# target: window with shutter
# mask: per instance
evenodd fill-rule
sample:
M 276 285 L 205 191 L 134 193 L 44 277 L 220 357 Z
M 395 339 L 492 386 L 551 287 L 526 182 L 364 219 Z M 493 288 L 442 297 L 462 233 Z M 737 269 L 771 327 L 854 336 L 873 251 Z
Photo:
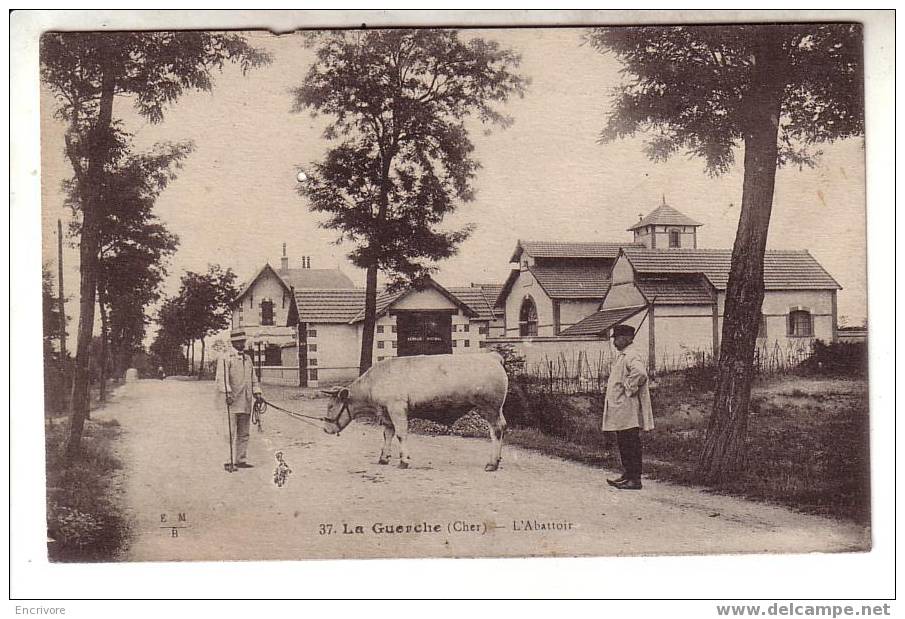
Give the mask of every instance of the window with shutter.
M 261 305 L 261 324 L 264 326 L 274 326 L 274 303 L 268 299 L 266 300 L 262 300 Z
M 790 311 L 788 318 L 788 335 L 791 337 L 811 337 L 813 334 L 812 317 L 809 311 L 801 309 Z

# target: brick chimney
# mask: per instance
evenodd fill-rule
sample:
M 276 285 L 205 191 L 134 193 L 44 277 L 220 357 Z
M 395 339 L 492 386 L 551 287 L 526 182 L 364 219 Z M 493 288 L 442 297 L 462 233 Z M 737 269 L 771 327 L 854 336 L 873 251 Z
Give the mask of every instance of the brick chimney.
M 288 273 L 289 267 L 289 262 L 287 254 L 287 244 L 284 242 L 282 245 L 282 253 L 280 271 L 282 273 Z

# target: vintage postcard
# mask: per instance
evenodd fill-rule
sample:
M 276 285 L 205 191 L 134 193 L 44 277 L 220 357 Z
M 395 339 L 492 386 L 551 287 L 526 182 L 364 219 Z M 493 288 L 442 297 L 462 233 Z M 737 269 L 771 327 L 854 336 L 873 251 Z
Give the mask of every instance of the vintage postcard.
M 867 552 L 872 549 L 868 373 L 864 27 L 858 21 L 792 19 L 772 23 L 641 20 L 523 27 L 403 27 L 305 28 L 277 34 L 264 29 L 50 29 L 39 36 L 47 555 L 51 563 L 408 558 L 567 557 Z

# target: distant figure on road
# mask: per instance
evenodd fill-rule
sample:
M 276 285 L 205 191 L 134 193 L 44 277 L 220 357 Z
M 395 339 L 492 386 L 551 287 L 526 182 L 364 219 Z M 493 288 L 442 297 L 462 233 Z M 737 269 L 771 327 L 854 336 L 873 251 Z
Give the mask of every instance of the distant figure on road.
M 240 354 L 224 355 L 217 365 L 217 373 L 215 382 L 218 395 L 225 398 L 230 410 L 230 428 L 232 443 L 233 463 L 228 463 L 240 468 L 253 468 L 246 460 L 252 409 L 255 401 L 264 397 L 254 368 L 251 347 L 247 347 L 245 353 Z
M 602 430 L 615 432 L 624 473 L 620 478 L 606 480 L 610 485 L 623 490 L 641 490 L 642 458 L 640 430 L 651 430 L 654 426 L 646 365 L 640 353 L 632 347 L 635 331 L 633 327 L 620 324 L 613 327 L 613 344 L 617 352 L 612 364 L 608 380 L 603 415 Z

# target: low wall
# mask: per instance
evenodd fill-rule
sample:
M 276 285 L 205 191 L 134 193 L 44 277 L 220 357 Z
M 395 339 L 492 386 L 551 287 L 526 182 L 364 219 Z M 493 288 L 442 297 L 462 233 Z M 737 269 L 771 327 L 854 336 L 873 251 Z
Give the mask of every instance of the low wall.
M 358 377 L 358 367 L 327 367 L 313 366 L 308 368 L 309 374 L 307 387 L 327 387 L 347 384 Z M 299 382 L 299 368 L 295 366 L 263 366 L 261 370 L 261 383 L 267 385 L 298 386 Z
M 291 366 L 262 366 L 261 371 L 261 382 L 264 384 L 297 386 L 299 382 L 299 368 Z

